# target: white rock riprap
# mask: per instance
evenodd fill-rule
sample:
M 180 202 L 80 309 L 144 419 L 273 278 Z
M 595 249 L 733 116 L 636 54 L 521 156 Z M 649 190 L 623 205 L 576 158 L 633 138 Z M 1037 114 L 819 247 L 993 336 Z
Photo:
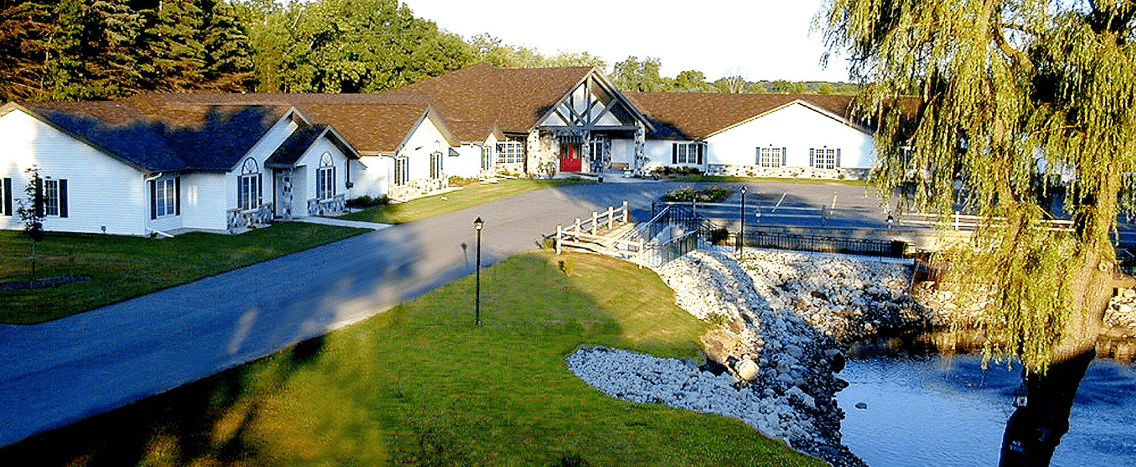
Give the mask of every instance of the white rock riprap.
M 661 358 L 622 350 L 599 347 L 581 347 L 578 351 L 566 358 L 568 368 L 591 386 L 620 399 L 640 403 L 657 403 L 699 412 L 716 413 L 740 419 L 770 437 L 786 439 L 810 439 L 814 430 L 809 419 L 799 417 L 792 398 L 796 397 L 803 402 L 810 398 L 802 391 L 798 390 L 789 394 L 767 397 L 754 390 L 752 386 L 740 384 L 738 379 L 727 373 L 716 374 L 701 369 L 690 360 Z
M 852 268 L 830 256 L 747 249 L 744 261 L 739 263 L 730 248 L 693 252 L 655 269 L 675 292 L 678 305 L 697 317 L 722 325 L 702 338 L 709 356 L 726 367 L 727 372 L 717 375 L 680 360 L 669 360 L 606 349 L 582 349 L 569 358 L 569 367 L 591 385 L 611 395 L 630 401 L 663 404 L 699 411 L 719 413 L 742 420 L 771 437 L 785 439 L 792 447 L 840 466 L 858 466 L 864 464 L 841 444 L 839 426 L 843 413 L 836 404 L 835 393 L 848 385 L 833 374 L 843 364 L 838 341 L 828 334 L 837 329 L 851 329 L 848 325 L 832 324 L 825 329 L 810 322 L 811 314 L 797 313 L 796 282 L 821 284 L 820 278 L 835 268 Z M 864 287 L 887 283 L 883 278 L 860 283 Z M 846 295 L 825 285 L 830 296 Z M 842 323 L 849 320 L 835 321 L 826 318 L 825 323 Z M 854 316 L 873 316 L 868 311 Z M 826 261 L 813 266 L 816 259 Z

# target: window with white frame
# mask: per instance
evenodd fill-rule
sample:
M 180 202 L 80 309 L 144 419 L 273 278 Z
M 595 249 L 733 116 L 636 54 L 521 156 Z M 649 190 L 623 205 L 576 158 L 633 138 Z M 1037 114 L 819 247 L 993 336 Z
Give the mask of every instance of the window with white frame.
M 826 148 L 815 148 L 810 150 L 810 166 L 819 169 L 834 169 L 840 167 L 840 149 Z
M 702 164 L 705 151 L 705 143 L 695 142 L 690 143 L 673 143 L 672 148 L 672 164 Z
M 67 180 L 59 179 L 46 179 L 43 181 L 44 213 L 48 216 L 67 217 Z
M 607 138 L 603 135 L 592 135 L 589 143 L 590 145 L 590 155 L 593 160 L 605 160 L 605 149 Z
M 523 163 L 525 158 L 524 143 L 520 141 L 504 141 L 498 143 L 497 151 L 498 153 L 497 163 L 501 164 L 516 163 Z
M 495 163 L 495 145 L 485 145 L 481 147 L 481 170 L 488 170 L 492 168 Z
M 317 183 L 316 187 L 317 199 L 322 200 L 332 199 L 336 194 L 336 187 L 335 183 L 336 175 L 336 170 L 333 159 L 330 153 L 326 152 L 321 157 L 320 166 L 317 171 Z
M 435 152 L 430 155 L 430 164 L 429 171 L 431 179 L 439 179 L 443 177 L 443 154 L 440 152 Z
M 238 208 L 242 210 L 249 210 L 258 208 L 261 203 L 262 179 L 258 164 L 255 159 L 249 158 L 243 164 L 241 173 L 238 180 Z
M 409 159 L 405 157 L 400 157 L 395 159 L 394 168 L 394 180 L 393 182 L 395 186 L 402 186 L 407 184 L 409 180 Z
M 151 181 L 151 219 L 155 219 L 170 216 L 175 216 L 180 214 L 178 204 L 180 177 L 174 177 Z
M 757 165 L 764 168 L 777 168 L 785 165 L 786 159 L 786 148 L 778 147 L 757 147 Z

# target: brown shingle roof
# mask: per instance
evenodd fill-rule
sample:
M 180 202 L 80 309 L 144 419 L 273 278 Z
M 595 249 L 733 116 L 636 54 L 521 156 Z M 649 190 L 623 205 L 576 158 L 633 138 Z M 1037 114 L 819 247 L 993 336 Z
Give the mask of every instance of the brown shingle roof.
M 528 132 L 556 103 L 594 69 L 587 67 L 572 67 L 513 69 L 501 69 L 487 63 L 481 63 L 403 87 L 386 93 L 391 98 L 426 96 L 435 107 L 461 141 L 480 141 L 489 135 L 495 123 L 503 132 Z
M 263 137 L 266 132 L 291 109 L 286 106 L 260 105 L 205 105 L 201 104 L 169 105 L 151 102 L 107 101 L 83 102 L 21 102 L 22 106 L 42 118 L 122 159 L 146 169 L 158 171 L 211 170 L 229 170 Z
M 624 92 L 626 96 L 640 108 L 657 127 L 648 137 L 655 139 L 698 139 L 703 138 L 798 100 L 803 101 L 850 122 L 855 121 L 849 118 L 853 96 L 838 95 L 782 94 L 741 94 L 662 92 Z
M 237 94 L 215 93 L 156 93 L 142 95 L 131 99 L 145 100 L 172 105 L 229 103 L 250 105 L 261 104 L 276 104 L 293 106 L 314 123 L 330 125 L 346 138 L 355 149 L 363 154 L 393 153 L 414 126 L 427 111 L 429 104 L 425 96 L 420 95 L 281 93 L 255 93 Z M 444 134 L 448 129 L 442 128 Z

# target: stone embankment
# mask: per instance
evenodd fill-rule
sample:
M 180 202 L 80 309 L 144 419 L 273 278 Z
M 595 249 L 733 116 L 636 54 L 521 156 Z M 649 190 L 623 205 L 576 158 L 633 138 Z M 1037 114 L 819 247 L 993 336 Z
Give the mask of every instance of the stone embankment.
M 843 367 L 846 343 L 949 325 L 953 310 L 943 292 L 917 288 L 912 296 L 912 269 L 909 262 L 827 254 L 748 249 L 739 261 L 732 249 L 718 248 L 687 254 L 655 270 L 675 292 L 677 304 L 696 317 L 717 325 L 702 338 L 708 358 L 720 364 L 715 372 L 685 360 L 665 359 L 605 348 L 582 348 L 567 359 L 569 368 L 589 384 L 617 398 L 642 403 L 658 403 L 704 412 L 712 412 L 738 418 L 771 437 L 784 439 L 795 448 L 839 466 L 865 465 L 841 443 L 840 424 L 843 414 L 834 396 L 848 384 L 836 376 Z M 1136 330 L 1136 291 L 1128 291 L 1113 301 L 1106 325 Z

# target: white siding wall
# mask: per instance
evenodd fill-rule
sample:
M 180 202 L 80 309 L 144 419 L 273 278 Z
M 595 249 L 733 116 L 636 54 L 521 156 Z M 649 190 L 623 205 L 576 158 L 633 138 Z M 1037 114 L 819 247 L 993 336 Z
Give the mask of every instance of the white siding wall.
M 226 211 L 235 207 L 236 189 L 235 175 L 228 173 L 190 173 L 182 176 L 181 186 L 182 206 L 182 222 L 184 227 L 188 228 L 222 231 L 227 230 L 227 222 Z M 266 185 L 270 183 L 266 177 Z M 265 193 L 270 198 L 272 194 Z
M 449 174 L 449 168 L 445 164 L 449 158 L 445 155 L 450 147 L 446 139 L 431 119 L 425 118 L 413 129 L 399 155 L 409 159 L 409 180 L 429 179 L 430 154 L 440 150 L 443 154 L 443 172 Z
M 48 217 L 43 226 L 50 231 L 101 233 L 104 225 L 107 234 L 145 235 L 145 223 L 148 218 L 148 193 L 144 188 L 142 172 L 83 143 L 19 110 L 14 110 L 0 117 L 0 178 L 12 178 L 13 210 L 18 208 L 28 182 L 25 170 L 36 164 L 40 169 L 41 177 L 67 180 L 68 218 Z M 15 213 L 11 216 L 0 215 L 0 229 L 23 229 L 21 219 Z
M 346 188 L 347 166 L 348 160 L 345 155 L 340 149 L 325 138 L 321 138 L 312 145 L 296 163 L 297 172 L 304 171 L 304 177 L 295 177 L 296 181 L 303 180 L 302 186 L 294 186 L 294 196 L 293 217 L 307 217 L 307 204 L 309 200 L 315 199 L 317 195 L 318 171 L 320 167 L 322 155 L 326 152 L 331 154 L 335 170 L 335 193 L 343 195 L 348 199 L 353 198 L 353 191 Z M 352 172 L 352 177 L 356 176 Z M 266 181 L 266 185 L 271 182 Z M 266 186 L 266 190 L 270 187 Z
M 841 168 L 871 168 L 874 161 L 873 140 L 872 136 L 801 104 L 795 104 L 708 138 L 708 164 L 737 165 L 756 165 L 756 147 L 787 147 L 787 166 L 807 167 L 809 163 L 809 148 L 841 148 Z M 668 163 L 670 155 L 668 144 L 667 151 Z
M 226 175 L 225 180 L 225 186 L 223 190 L 226 199 L 224 207 L 220 213 L 222 221 L 221 228 L 226 228 L 225 211 L 238 208 L 237 189 L 239 177 L 242 172 L 242 167 L 246 159 L 250 157 L 255 159 L 262 175 L 263 190 L 262 195 L 262 203 L 272 203 L 272 191 L 273 185 L 271 171 L 265 169 L 264 164 L 268 157 L 300 126 L 290 118 L 281 118 L 253 147 L 247 154 L 239 159 Z
M 611 161 L 614 163 L 627 163 L 629 168 L 634 160 L 635 148 L 634 139 L 611 139 Z
M 645 148 L 644 152 L 645 156 L 649 158 L 649 162 L 646 164 L 645 169 L 652 170 L 657 167 L 664 166 L 676 166 L 672 164 L 673 148 L 673 143 L 689 143 L 689 141 L 671 140 L 647 140 L 645 143 Z M 689 165 L 696 166 L 695 164 L 677 164 L 681 166 Z M 633 142 L 631 144 L 633 148 Z
M 463 144 L 455 148 L 459 155 L 454 157 L 448 155 L 445 157 L 444 166 L 445 171 L 448 176 L 456 176 L 470 178 L 474 178 L 480 176 L 481 166 L 482 147 L 471 144 Z
M 378 197 L 389 193 L 389 183 L 393 175 L 393 159 L 377 155 L 361 156 L 360 161 L 351 161 L 352 167 L 351 175 L 354 186 L 351 193 L 353 197 L 367 196 Z

